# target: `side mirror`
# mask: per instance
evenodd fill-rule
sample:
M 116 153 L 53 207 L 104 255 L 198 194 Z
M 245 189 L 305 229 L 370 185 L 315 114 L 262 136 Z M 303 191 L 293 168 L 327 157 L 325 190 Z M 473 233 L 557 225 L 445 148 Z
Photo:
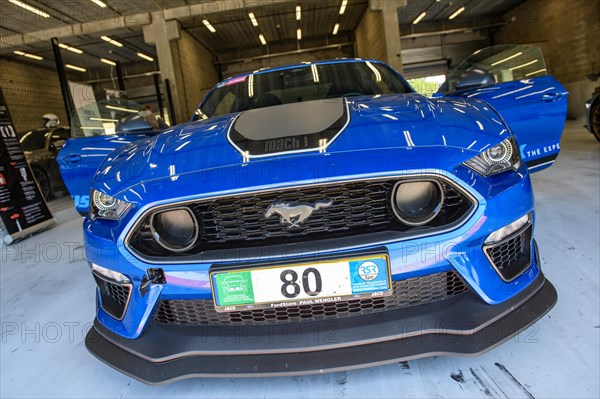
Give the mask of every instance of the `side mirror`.
M 494 76 L 489 72 L 483 69 L 473 68 L 463 73 L 456 84 L 456 90 L 462 90 L 473 89 L 490 85 L 496 83 Z
M 150 132 L 153 128 L 141 115 L 137 114 L 133 114 L 127 116 L 120 119 L 116 126 L 116 134 L 121 135 L 140 133 Z
M 53 142 L 51 142 L 49 147 L 50 151 L 54 152 L 58 152 L 63 147 L 66 142 L 65 140 L 58 140 Z

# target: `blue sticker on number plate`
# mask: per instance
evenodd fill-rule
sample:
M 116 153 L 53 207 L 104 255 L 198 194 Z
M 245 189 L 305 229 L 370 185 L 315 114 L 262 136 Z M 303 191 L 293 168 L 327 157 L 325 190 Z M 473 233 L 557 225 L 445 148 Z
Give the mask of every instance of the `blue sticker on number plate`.
M 381 291 L 386 291 L 389 289 L 388 268 L 387 263 L 385 258 L 373 258 L 373 259 L 354 261 L 349 262 L 352 290 L 352 294 L 357 294 Z

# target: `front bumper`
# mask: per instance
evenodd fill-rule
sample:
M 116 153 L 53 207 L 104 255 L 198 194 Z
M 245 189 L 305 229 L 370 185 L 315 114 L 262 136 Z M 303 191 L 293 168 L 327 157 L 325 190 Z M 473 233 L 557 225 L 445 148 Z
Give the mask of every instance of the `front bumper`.
M 96 320 L 85 341 L 87 349 L 102 361 L 122 372 L 145 383 L 156 385 L 192 377 L 247 377 L 293 375 L 319 373 L 373 366 L 436 355 L 474 355 L 487 351 L 509 339 L 538 320 L 553 307 L 557 299 L 555 287 L 540 274 L 527 288 L 508 300 L 496 305 L 487 305 L 471 291 L 444 301 L 375 314 L 332 320 L 273 325 L 226 327 L 186 327 L 153 323 L 138 339 L 129 340 L 109 330 Z

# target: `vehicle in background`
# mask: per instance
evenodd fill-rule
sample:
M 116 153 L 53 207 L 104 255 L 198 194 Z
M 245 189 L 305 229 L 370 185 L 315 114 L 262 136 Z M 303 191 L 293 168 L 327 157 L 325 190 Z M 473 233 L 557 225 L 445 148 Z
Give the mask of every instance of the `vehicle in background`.
M 74 201 L 77 210 L 83 217 L 88 213 L 90 184 L 99 166 L 110 153 L 116 149 L 141 139 L 160 133 L 161 129 L 155 129 L 147 120 L 147 110 L 139 104 L 125 99 L 113 99 L 90 103 L 77 109 L 72 116 L 71 136 L 66 142 L 58 155 L 57 160 L 62 177 Z
M 19 134 L 20 140 L 19 140 L 26 159 L 38 184 L 41 193 L 46 201 L 50 201 L 61 197 L 66 194 L 66 188 L 60 173 L 59 167 L 57 161 L 57 155 L 70 135 L 69 128 L 60 127 L 48 128 L 45 127 L 32 130 Z
M 587 123 L 586 127 L 594 136 L 600 142 L 600 86 L 595 88 L 595 89 L 590 99 L 585 102 L 585 106 L 587 114 Z M 598 73 L 593 73 L 586 76 L 589 81 L 594 82 L 600 77 L 600 72 Z

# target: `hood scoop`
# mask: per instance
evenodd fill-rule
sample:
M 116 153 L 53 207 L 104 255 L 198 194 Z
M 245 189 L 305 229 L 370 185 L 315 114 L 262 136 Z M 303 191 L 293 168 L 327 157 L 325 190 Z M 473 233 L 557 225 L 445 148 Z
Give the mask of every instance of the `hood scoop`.
M 328 146 L 343 132 L 350 120 L 348 105 L 343 98 L 314 101 L 302 102 L 267 107 L 246 111 L 238 115 L 230 127 L 227 136 L 229 142 L 246 158 L 264 157 L 287 153 L 293 153 L 322 150 Z

